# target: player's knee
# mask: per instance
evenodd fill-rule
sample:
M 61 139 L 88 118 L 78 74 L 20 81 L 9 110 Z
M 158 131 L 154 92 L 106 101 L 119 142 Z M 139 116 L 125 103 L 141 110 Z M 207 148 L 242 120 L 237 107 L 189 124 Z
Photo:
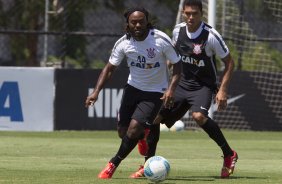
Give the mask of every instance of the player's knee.
M 125 136 L 127 131 L 127 127 L 118 127 L 117 129 L 118 131 L 118 135 L 121 139 Z
M 144 134 L 144 127 L 140 125 L 137 123 L 136 124 L 130 125 L 127 131 L 127 133 L 126 133 L 129 138 L 134 139 L 139 139 L 142 134 Z
M 200 126 L 204 125 L 205 121 L 206 123 L 207 117 L 203 116 L 205 115 L 200 112 L 193 112 L 192 115 L 193 118 L 199 126 Z
M 127 136 L 132 139 L 138 139 L 139 141 L 141 134 L 142 136 L 142 132 L 138 131 L 129 131 L 131 130 L 127 131 Z

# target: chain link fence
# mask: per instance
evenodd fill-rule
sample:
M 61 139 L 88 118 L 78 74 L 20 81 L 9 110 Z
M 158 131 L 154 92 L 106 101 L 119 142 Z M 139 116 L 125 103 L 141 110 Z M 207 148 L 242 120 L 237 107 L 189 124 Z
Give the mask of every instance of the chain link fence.
M 73 68 L 101 68 L 107 61 L 111 50 L 114 43 L 124 32 L 125 23 L 123 13 L 126 8 L 138 5 L 143 6 L 148 9 L 151 14 L 151 20 L 157 27 L 170 35 L 176 20 L 177 12 L 180 0 L 145 0 L 141 1 L 135 0 L 87 0 L 83 1 L 67 0 L 0 0 L 0 65 L 17 66 L 39 66 L 54 65 L 58 67 Z M 281 2 L 278 0 L 250 1 L 236 0 L 232 1 L 226 0 L 218 0 L 217 15 L 217 29 L 228 39 L 237 39 L 237 45 L 241 45 L 244 38 L 240 32 L 232 31 L 231 22 L 233 18 L 237 19 L 238 26 L 247 27 L 242 24 L 248 23 L 257 39 L 261 39 L 280 52 L 282 51 L 281 40 L 281 32 L 279 27 L 281 26 Z M 204 17 L 207 17 L 207 1 L 204 0 Z M 239 56 L 238 69 L 242 69 L 242 62 Z M 227 35 L 229 31 L 232 35 Z M 231 11 L 227 13 L 226 10 Z
M 124 34 L 125 20 L 122 13 L 129 7 L 138 5 L 146 7 L 151 15 L 150 20 L 154 23 L 156 27 L 170 34 L 175 22 L 176 15 L 179 2 L 174 0 L 163 1 L 157 0 L 152 1 L 148 0 L 141 1 L 133 0 L 88 0 L 84 1 L 52 0 L 0 0 L 0 65 L 19 66 L 36 66 L 55 65 L 59 67 L 71 68 L 98 68 L 103 66 L 108 60 L 110 52 L 115 42 L 120 36 Z

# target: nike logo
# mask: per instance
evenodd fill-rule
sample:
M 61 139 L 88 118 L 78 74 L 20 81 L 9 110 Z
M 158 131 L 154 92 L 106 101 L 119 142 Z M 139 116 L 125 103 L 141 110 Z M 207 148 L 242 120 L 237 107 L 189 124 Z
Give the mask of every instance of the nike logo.
M 145 123 L 145 124 L 150 126 L 151 125 L 148 121 L 146 122 Z
M 245 94 L 242 94 L 231 98 L 227 100 L 227 105 L 228 105 L 236 101 L 245 96 Z M 217 104 L 215 103 L 213 103 L 210 108 L 209 111 L 210 117 L 213 118 L 214 111 L 215 113 L 217 110 Z
M 245 94 L 241 94 L 241 95 L 236 96 L 227 100 L 227 104 L 230 104 L 243 97 L 244 95 L 245 97 Z
M 200 108 L 207 111 L 207 108 L 205 108 L 201 106 L 200 107 Z

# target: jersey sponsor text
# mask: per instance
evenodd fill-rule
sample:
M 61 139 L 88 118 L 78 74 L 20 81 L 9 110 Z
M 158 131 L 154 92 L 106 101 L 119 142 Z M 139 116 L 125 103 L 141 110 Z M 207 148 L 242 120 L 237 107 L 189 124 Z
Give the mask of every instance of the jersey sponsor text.
M 182 56 L 181 58 L 182 62 L 191 64 L 195 65 L 199 67 L 204 67 L 205 65 L 204 61 L 202 60 L 197 60 L 191 57 L 186 56 Z

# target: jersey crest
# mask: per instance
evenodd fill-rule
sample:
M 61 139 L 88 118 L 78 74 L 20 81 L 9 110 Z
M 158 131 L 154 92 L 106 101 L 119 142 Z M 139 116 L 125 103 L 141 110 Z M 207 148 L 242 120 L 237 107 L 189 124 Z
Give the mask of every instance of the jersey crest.
M 193 53 L 197 55 L 201 54 L 202 52 L 202 48 L 203 44 L 193 44 L 194 48 L 193 49 Z
M 154 58 L 156 56 L 155 49 L 154 48 L 145 49 L 147 50 L 147 56 L 150 58 Z

